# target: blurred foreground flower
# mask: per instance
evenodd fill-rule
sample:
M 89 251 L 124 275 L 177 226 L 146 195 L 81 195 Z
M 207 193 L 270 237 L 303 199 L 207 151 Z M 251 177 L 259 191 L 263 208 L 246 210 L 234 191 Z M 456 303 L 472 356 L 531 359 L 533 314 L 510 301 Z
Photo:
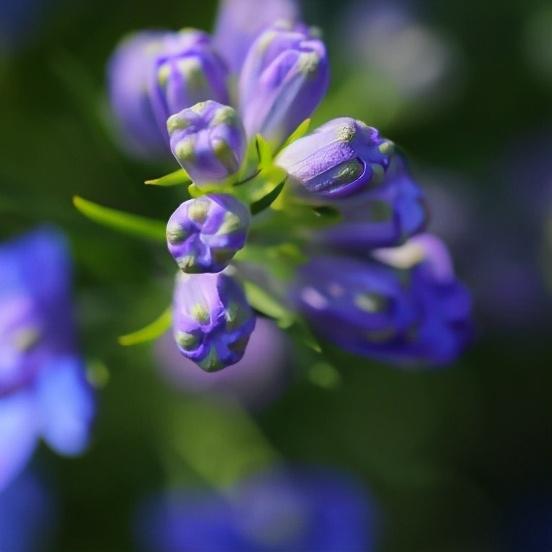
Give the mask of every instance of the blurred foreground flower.
M 77 349 L 71 302 L 71 274 L 70 259 L 63 236 L 53 230 L 42 229 L 9 243 L 0 245 L 0 488 L 7 484 L 26 464 L 41 436 L 55 451 L 65 455 L 75 455 L 81 453 L 88 443 L 90 426 L 94 415 L 94 402 L 91 388 L 85 379 L 84 366 Z
M 177 552 L 191 550 L 226 552 L 246 551 L 299 552 L 368 552 L 373 551 L 375 522 L 371 504 L 356 483 L 337 473 L 315 469 L 273 472 L 255 475 L 240 483 L 223 495 L 188 491 L 175 492 L 152 502 L 140 512 L 137 531 L 140 542 L 145 544 L 144 549 L 159 552 Z
M 209 374 L 197 369 L 195 364 L 181 355 L 175 348 L 173 336 L 168 333 L 158 341 L 155 348 L 155 355 L 158 365 L 169 382 L 178 388 L 193 393 L 203 393 L 236 399 L 247 407 L 260 408 L 273 400 L 280 394 L 290 377 L 289 364 L 291 360 L 289 352 L 289 344 L 283 332 L 277 328 L 275 324 L 267 319 L 259 318 L 243 357 L 232 369 Z
M 0 492 L 0 549 L 4 552 L 34 552 L 45 549 L 49 540 L 52 535 L 55 522 L 55 514 L 52 504 L 51 498 L 43 484 L 33 475 L 29 473 L 21 475 Z

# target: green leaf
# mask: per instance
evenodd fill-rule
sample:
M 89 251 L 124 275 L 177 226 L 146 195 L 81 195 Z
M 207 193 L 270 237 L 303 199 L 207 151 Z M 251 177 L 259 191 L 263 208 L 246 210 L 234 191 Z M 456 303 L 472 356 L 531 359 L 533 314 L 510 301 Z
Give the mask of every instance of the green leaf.
M 276 185 L 273 189 L 261 198 L 250 205 L 250 210 L 252 215 L 256 215 L 269 207 L 278 197 L 283 189 L 285 184 L 286 178 L 284 178 L 280 183 Z
M 166 239 L 166 224 L 162 221 L 128 213 L 110 208 L 105 207 L 77 196 L 73 197 L 73 203 L 77 210 L 88 218 L 97 223 L 128 234 L 134 236 L 151 240 L 160 241 L 164 242 Z
M 283 145 L 281 149 L 283 149 L 292 143 L 301 138 L 308 132 L 311 123 L 311 119 L 307 117 L 296 129 L 288 138 Z
M 313 384 L 326 389 L 335 389 L 341 382 L 341 375 L 334 366 L 326 362 L 318 362 L 309 367 L 308 373 L 308 378 Z
M 272 296 L 266 291 L 256 284 L 248 280 L 244 281 L 244 288 L 248 301 L 253 308 L 270 318 L 277 320 L 281 328 L 288 327 L 292 324 L 294 318 L 294 314 L 282 305 L 280 301 Z
M 131 346 L 151 341 L 161 337 L 170 327 L 172 323 L 172 308 L 168 308 L 154 321 L 138 331 L 119 337 L 118 340 L 119 344 L 125 346 Z
M 262 135 L 258 134 L 256 136 L 256 146 L 259 163 L 258 163 L 261 168 L 270 166 L 273 159 L 272 152 L 270 144 L 266 141 Z
M 192 183 L 192 179 L 190 177 L 184 169 L 180 169 L 156 179 L 145 180 L 146 185 L 162 186 L 166 187 L 180 185 L 189 185 Z
M 322 348 L 320 344 L 304 320 L 300 319 L 296 319 L 295 323 L 290 327 L 290 331 L 294 339 L 298 340 L 312 350 L 319 354 L 323 353 L 322 352 Z

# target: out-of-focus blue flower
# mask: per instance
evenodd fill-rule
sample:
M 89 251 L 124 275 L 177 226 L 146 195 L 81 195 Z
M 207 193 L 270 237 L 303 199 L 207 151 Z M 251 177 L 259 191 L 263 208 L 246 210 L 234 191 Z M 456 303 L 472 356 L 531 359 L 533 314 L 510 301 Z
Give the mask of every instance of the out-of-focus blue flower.
M 329 81 L 329 66 L 325 47 L 322 41 L 302 25 L 294 25 L 284 22 L 278 22 L 259 36 L 251 46 L 243 67 L 240 79 L 240 108 L 247 134 L 250 139 L 260 132 L 274 147 L 280 145 L 298 126 L 302 121 L 310 116 L 325 95 Z
M 233 278 L 223 273 L 187 275 L 180 272 L 177 277 L 173 302 L 173 332 L 178 347 L 184 356 L 194 362 L 204 370 L 209 372 L 219 370 L 237 362 L 242 358 L 250 336 L 255 326 L 255 316 L 245 297 L 243 290 Z
M 185 29 L 179 32 L 168 34 L 163 38 L 156 56 L 150 87 L 150 91 L 153 109 L 158 123 L 164 133 L 168 117 L 199 102 L 213 100 L 226 105 L 229 101 L 227 85 L 228 70 L 223 60 L 213 48 L 210 37 L 207 33 L 193 29 Z
M 228 103 L 226 81 L 228 72 L 224 63 L 212 47 L 209 35 L 200 31 L 187 29 L 179 32 L 159 31 L 143 31 L 131 35 L 122 41 L 113 54 L 108 66 L 109 95 L 113 113 L 123 135 L 123 142 L 127 149 L 136 155 L 148 159 L 163 159 L 169 157 L 169 143 L 166 125 L 169 116 L 202 101 L 210 99 Z
M 292 143 L 281 152 L 276 160 L 277 164 L 287 171 L 292 181 L 310 194 L 324 198 L 341 198 L 376 188 L 381 184 L 394 152 L 394 143 L 381 137 L 378 131 L 362 122 L 351 118 L 344 117 L 332 120 L 318 128 L 312 133 Z
M 239 74 L 248 51 L 258 34 L 271 24 L 280 19 L 296 21 L 299 16 L 299 9 L 295 0 L 264 0 L 261 10 L 254 0 L 221 0 L 213 40 L 216 48 L 224 57 L 233 72 Z
M 32 474 L 24 473 L 0 492 L 0 550 L 7 552 L 35 552 L 46 548 L 46 544 L 50 538 L 55 520 L 55 514 L 52 508 L 52 501 L 45 488 Z
M 197 185 L 222 181 L 238 171 L 245 155 L 246 143 L 245 131 L 242 122 L 233 108 L 213 101 L 205 101 L 185 109 L 171 116 L 167 121 L 167 128 L 169 133 L 171 150 L 179 163 L 187 172 Z
M 26 41 L 31 38 L 38 28 L 41 21 L 46 15 L 46 7 L 51 12 L 58 7 L 56 2 L 44 0 L 2 0 L 0 3 L 0 55 L 4 51 L 8 51 L 19 47 Z
M 312 469 L 289 472 L 271 472 L 253 476 L 239 484 L 226 495 L 186 492 L 174 493 L 152 503 L 140 513 L 138 535 L 146 550 L 161 552 L 179 552 L 189 550 L 200 550 L 204 552 L 369 552 L 374 549 L 374 513 L 366 497 L 355 482 L 333 472 Z
M 122 40 L 109 61 L 108 68 L 108 84 L 111 107 L 122 138 L 122 144 L 131 153 L 139 157 L 149 159 L 161 159 L 168 158 L 170 154 L 164 132 L 156 120 L 151 102 L 149 89 L 155 64 L 156 56 L 168 31 L 143 31 L 129 36 Z
M 171 384 L 184 391 L 234 398 L 246 406 L 257 409 L 275 400 L 284 388 L 289 378 L 289 344 L 284 333 L 272 322 L 264 318 L 258 318 L 243 358 L 230 369 L 209 374 L 197 369 L 195 364 L 182 356 L 175 347 L 173 337 L 168 333 L 157 342 L 155 352 L 157 363 L 163 374 Z
M 338 223 L 319 233 L 318 239 L 328 245 L 344 250 L 362 253 L 371 248 L 396 246 L 423 230 L 427 221 L 428 215 L 424 193 L 412 177 L 403 158 L 397 155 L 392 160 L 380 185 L 349 197 L 333 200 L 331 205 L 338 210 L 342 218 Z
M 250 213 L 247 207 L 233 196 L 228 194 L 209 194 L 183 202 L 172 215 L 167 223 L 167 239 L 168 249 L 177 262 L 181 270 L 186 273 L 220 272 L 226 267 L 234 255 L 244 246 L 250 222 Z
M 317 333 L 348 351 L 373 358 L 404 364 L 422 363 L 440 364 L 452 361 L 460 354 L 471 336 L 471 324 L 470 320 L 471 302 L 468 292 L 455 278 L 450 258 L 444 244 L 433 236 L 423 235 L 412 239 L 402 247 L 378 250 L 373 253 L 374 260 L 360 259 L 332 256 L 314 258 L 300 271 L 295 297 L 297 304 Z
M 80 453 L 87 446 L 90 425 L 94 414 L 94 403 L 91 389 L 84 376 L 84 367 L 77 351 L 71 307 L 71 279 L 70 260 L 63 237 L 55 231 L 43 229 L 12 242 L 0 246 L 0 489 L 21 470 L 31 455 L 39 438 L 43 438 L 59 454 L 72 455 Z

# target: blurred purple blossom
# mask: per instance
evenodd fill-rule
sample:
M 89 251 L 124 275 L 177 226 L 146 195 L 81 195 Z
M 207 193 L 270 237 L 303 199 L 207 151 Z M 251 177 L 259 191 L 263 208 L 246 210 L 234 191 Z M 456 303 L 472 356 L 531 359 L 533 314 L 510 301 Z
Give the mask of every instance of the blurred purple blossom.
M 456 280 L 446 246 L 435 237 L 428 235 L 414 237 L 402 247 L 375 250 L 372 259 L 333 256 L 315 257 L 300 270 L 295 295 L 297 304 L 318 334 L 350 352 L 403 365 L 438 365 L 453 361 L 458 357 L 471 337 L 471 302 L 468 291 Z
M 274 471 L 251 476 L 222 495 L 212 492 L 200 492 L 192 490 L 177 491 L 151 501 L 139 512 L 137 534 L 144 549 L 159 552 L 183 552 L 187 550 L 200 550 L 204 552 L 371 552 L 375 545 L 375 517 L 372 504 L 356 482 L 341 474 L 322 469 L 296 470 L 290 471 Z
M 70 259 L 63 236 L 51 229 L 42 229 L 0 246 L 0 488 L 7 484 L 23 468 L 41 436 L 55 451 L 65 455 L 78 455 L 87 445 L 95 407 L 91 388 L 85 379 L 83 363 L 78 353 L 71 309 L 71 276 Z

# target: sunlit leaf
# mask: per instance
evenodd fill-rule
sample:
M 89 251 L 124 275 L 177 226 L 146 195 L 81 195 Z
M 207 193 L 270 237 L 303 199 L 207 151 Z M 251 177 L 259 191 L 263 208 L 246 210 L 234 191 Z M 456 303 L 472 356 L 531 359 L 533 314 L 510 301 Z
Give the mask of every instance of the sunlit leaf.
M 170 327 L 172 323 L 172 309 L 170 308 L 161 314 L 158 318 L 148 325 L 141 329 L 132 333 L 119 337 L 118 342 L 124 346 L 131 346 L 155 340 L 162 336 Z
M 73 198 L 73 205 L 84 215 L 92 221 L 111 228 L 138 237 L 158 241 L 165 241 L 166 237 L 166 224 L 162 221 L 128 213 L 110 208 L 105 207 L 77 196 Z
M 146 185 L 161 186 L 167 187 L 179 185 L 189 185 L 193 182 L 190 177 L 184 169 L 180 169 L 178 170 L 163 176 L 159 178 L 147 180 L 145 182 Z
M 283 145 L 282 148 L 283 149 L 292 143 L 306 135 L 310 127 L 311 119 L 307 117 L 288 138 Z
M 285 184 L 285 178 L 270 191 L 260 199 L 254 202 L 250 206 L 250 210 L 253 215 L 257 214 L 268 208 L 279 196 Z
M 243 284 L 248 301 L 253 308 L 268 317 L 277 320 L 280 327 L 287 327 L 293 322 L 294 316 L 293 312 L 284 307 L 279 300 L 253 282 L 246 280 Z

